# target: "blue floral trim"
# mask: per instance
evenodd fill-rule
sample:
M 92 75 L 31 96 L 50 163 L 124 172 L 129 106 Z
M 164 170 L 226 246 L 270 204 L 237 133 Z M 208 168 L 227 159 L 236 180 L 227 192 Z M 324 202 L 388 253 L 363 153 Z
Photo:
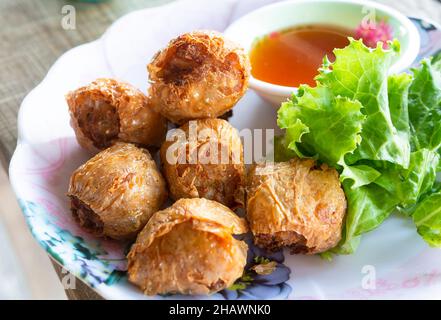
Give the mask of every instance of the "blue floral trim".
M 19 199 L 19 204 L 23 212 L 33 236 L 48 253 L 63 266 L 65 266 L 71 273 L 80 278 L 92 287 L 95 287 L 103 283 L 110 285 L 117 283 L 121 278 L 125 276 L 124 272 L 117 270 L 113 264 L 102 257 L 108 254 L 101 246 L 98 241 L 90 242 L 85 242 L 83 238 L 72 235 L 69 231 L 60 228 L 52 222 L 52 218 L 43 207 L 32 202 Z
M 250 234 L 247 234 L 243 240 L 248 244 L 249 248 L 247 259 L 247 263 L 243 277 L 236 281 L 234 286 L 235 290 L 226 289 L 218 293 L 225 299 L 229 300 L 264 299 L 287 299 L 292 291 L 292 287 L 285 282 L 289 280 L 291 269 L 283 264 L 284 260 L 283 251 L 271 253 L 254 245 Z M 275 269 L 269 274 L 257 274 L 252 268 L 263 261 L 267 262 L 275 262 Z

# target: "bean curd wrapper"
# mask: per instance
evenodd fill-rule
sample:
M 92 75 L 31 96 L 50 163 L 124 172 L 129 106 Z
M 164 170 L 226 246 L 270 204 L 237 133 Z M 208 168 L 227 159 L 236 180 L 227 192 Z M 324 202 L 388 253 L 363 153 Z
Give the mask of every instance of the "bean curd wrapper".
M 160 209 L 167 197 L 166 184 L 154 161 L 147 150 L 139 148 L 131 144 L 123 143 L 119 143 L 99 153 L 76 170 L 71 176 L 68 194 L 71 200 L 71 209 L 74 216 L 82 227 L 99 236 L 104 236 L 116 239 L 129 239 L 134 238 L 147 222 L 153 213 Z
M 240 278 L 245 267 L 248 247 L 245 242 L 235 239 L 233 235 L 247 233 L 247 228 L 245 220 L 239 217 L 231 210 L 217 202 L 205 199 L 180 199 L 169 208 L 155 213 L 143 230 L 138 236 L 128 255 L 128 267 L 129 281 L 137 285 L 148 295 L 175 293 L 195 295 L 209 294 L 219 291 L 232 285 L 236 279 Z
M 154 108 L 170 121 L 178 124 L 182 124 L 189 120 L 204 118 L 215 118 L 221 116 L 232 108 L 244 94 L 247 88 L 251 69 L 248 57 L 244 50 L 236 44 L 226 39 L 219 33 L 212 31 L 197 31 L 184 34 L 172 40 L 166 48 L 156 54 L 151 62 L 147 67 L 151 84 L 149 91 Z
M 227 121 L 219 119 L 205 119 L 192 121 L 180 127 L 177 133 L 168 138 L 161 147 L 160 154 L 164 174 L 167 180 L 172 198 L 176 200 L 182 198 L 205 198 L 217 201 L 231 208 L 243 207 L 244 201 L 245 171 L 242 143 L 236 129 L 230 125 Z M 189 137 L 192 133 L 196 137 Z
M 341 238 L 343 220 L 347 205 L 344 192 L 340 184 L 337 171 L 325 165 L 317 167 L 314 160 L 307 160 L 293 159 L 288 162 L 255 164 L 251 169 L 248 178 L 247 217 L 256 245 L 271 250 L 275 250 L 285 246 L 290 247 L 293 253 L 300 253 L 313 254 L 323 252 L 335 246 Z
M 66 98 L 69 108 L 71 123 L 76 135 L 79 145 L 91 151 L 98 151 L 106 148 L 119 141 L 132 143 L 142 146 L 155 146 L 159 147 L 165 137 L 167 126 L 166 120 L 158 113 L 153 110 L 150 99 L 132 85 L 112 79 L 102 78 L 67 94 Z

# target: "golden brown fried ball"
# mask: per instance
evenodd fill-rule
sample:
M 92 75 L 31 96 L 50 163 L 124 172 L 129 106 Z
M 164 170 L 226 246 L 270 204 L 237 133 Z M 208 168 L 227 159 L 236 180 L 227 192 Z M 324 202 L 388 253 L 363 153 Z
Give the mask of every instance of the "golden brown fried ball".
M 134 143 L 143 146 L 159 146 L 164 139 L 167 127 L 166 119 L 152 109 L 150 100 L 140 91 L 129 84 L 112 79 L 98 79 L 90 84 L 68 93 L 66 97 L 69 108 L 71 123 L 76 135 L 79 145 L 91 151 L 103 150 L 118 141 Z
M 318 168 L 313 160 L 306 160 L 294 159 L 290 161 L 272 164 L 255 164 L 250 171 L 248 179 L 247 217 L 256 245 L 272 250 L 286 246 L 291 248 L 293 253 L 300 253 L 313 254 L 325 251 L 335 246 L 341 238 L 342 224 L 347 205 L 344 192 L 341 187 L 337 171 L 325 165 Z
M 148 67 L 149 76 L 151 84 L 149 91 L 155 109 L 172 122 L 180 124 L 192 119 L 209 118 L 215 118 L 225 113 L 233 107 L 244 94 L 247 88 L 251 69 L 249 60 L 244 50 L 234 43 L 226 39 L 219 33 L 212 31 L 198 31 L 184 34 L 172 40 L 166 48 L 156 54 Z
M 127 239 L 134 238 L 139 231 L 143 228 L 153 213 L 160 209 L 167 197 L 166 184 L 161 174 L 157 168 L 148 151 L 126 143 L 116 143 L 115 145 L 99 153 L 76 170 L 71 176 L 68 194 L 71 200 L 71 210 L 74 216 L 81 226 L 99 236 L 105 236 L 116 239 Z
M 161 160 L 164 174 L 169 186 L 171 197 L 176 200 L 182 198 L 205 198 L 217 201 L 231 208 L 241 207 L 244 203 L 245 169 L 243 159 L 243 150 L 241 141 L 236 129 L 230 125 L 227 121 L 219 119 L 205 119 L 190 121 L 169 135 L 160 150 Z
M 195 295 L 210 294 L 221 290 L 233 284 L 242 274 L 246 264 L 247 246 L 245 242 L 235 239 L 233 235 L 247 232 L 245 220 L 238 217 L 228 208 L 216 202 L 205 199 L 181 199 L 165 210 L 155 213 L 145 227 L 138 236 L 128 255 L 128 269 L 129 281 L 141 288 L 148 295 L 175 293 Z

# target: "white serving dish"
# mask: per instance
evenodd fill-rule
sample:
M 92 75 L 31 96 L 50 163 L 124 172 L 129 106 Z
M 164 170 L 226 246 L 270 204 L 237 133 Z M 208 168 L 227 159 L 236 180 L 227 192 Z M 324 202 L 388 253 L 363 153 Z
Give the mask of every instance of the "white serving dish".
M 100 39 L 70 50 L 58 59 L 42 82 L 27 95 L 20 108 L 18 120 L 19 140 L 10 165 L 10 180 L 22 209 L 30 230 L 38 243 L 61 265 L 107 299 L 178 299 L 187 298 L 224 299 L 364 299 L 413 298 L 439 299 L 441 295 L 441 251 L 429 248 L 417 234 L 411 221 L 397 216 L 391 217 L 378 229 L 364 236 L 357 254 L 337 257 L 330 263 L 315 256 L 291 256 L 286 251 L 272 258 L 279 260 L 279 270 L 274 277 L 255 280 L 247 290 L 213 295 L 208 297 L 157 296 L 148 298 L 127 281 L 124 271 L 126 267 L 125 255 L 127 244 L 98 239 L 80 229 L 71 216 L 66 193 L 69 175 L 91 156 L 78 146 L 71 128 L 64 94 L 99 77 L 113 77 L 130 82 L 145 92 L 147 84 L 146 64 L 156 51 L 167 43 L 169 39 L 184 32 L 199 29 L 211 29 L 222 31 L 233 21 L 246 13 L 275 0 L 211 0 L 208 6 L 206 0 L 183 0 L 161 7 L 133 12 L 116 21 Z M 236 107 L 230 123 L 238 129 L 277 129 L 275 111 L 252 91 L 248 91 Z M 362 287 L 366 266 L 373 266 L 375 273 L 375 287 L 367 290 Z M 163 17 L 173 17 L 173 22 Z

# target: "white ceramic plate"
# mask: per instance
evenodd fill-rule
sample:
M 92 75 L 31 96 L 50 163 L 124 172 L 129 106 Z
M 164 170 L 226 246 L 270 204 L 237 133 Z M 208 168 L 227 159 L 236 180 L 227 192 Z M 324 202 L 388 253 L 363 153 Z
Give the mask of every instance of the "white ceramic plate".
M 147 299 L 138 289 L 127 282 L 124 271 L 126 267 L 125 254 L 129 245 L 97 239 L 80 229 L 70 215 L 68 202 L 65 194 L 71 172 L 88 159 L 89 155 L 77 145 L 69 120 L 64 94 L 99 77 L 114 77 L 130 82 L 145 92 L 147 84 L 146 65 L 156 50 L 162 47 L 173 37 L 184 32 L 196 29 L 207 29 L 224 30 L 230 22 L 253 9 L 275 1 L 271 0 L 211 0 L 209 7 L 206 0 L 182 0 L 163 7 L 134 12 L 120 19 L 98 40 L 70 50 L 55 63 L 42 83 L 31 92 L 22 103 L 18 118 L 19 137 L 18 144 L 10 165 L 10 179 L 30 228 L 35 238 L 49 254 L 67 269 L 108 299 Z M 280 252 L 268 257 L 278 262 L 278 269 L 270 276 L 257 276 L 245 290 L 231 291 L 226 290 L 207 298 L 248 299 L 319 299 L 342 298 L 358 299 L 371 298 L 441 298 L 441 251 L 428 248 L 416 233 L 411 221 L 393 216 L 377 230 L 365 236 L 359 249 L 355 255 L 336 257 L 331 263 L 314 256 L 294 256 Z M 236 107 L 231 122 L 236 128 L 276 128 L 276 111 L 267 105 L 250 90 Z M 368 290 L 362 288 L 364 272 L 375 270 L 376 287 Z M 248 257 L 267 254 L 254 248 Z M 156 298 L 189 298 L 173 296 Z

